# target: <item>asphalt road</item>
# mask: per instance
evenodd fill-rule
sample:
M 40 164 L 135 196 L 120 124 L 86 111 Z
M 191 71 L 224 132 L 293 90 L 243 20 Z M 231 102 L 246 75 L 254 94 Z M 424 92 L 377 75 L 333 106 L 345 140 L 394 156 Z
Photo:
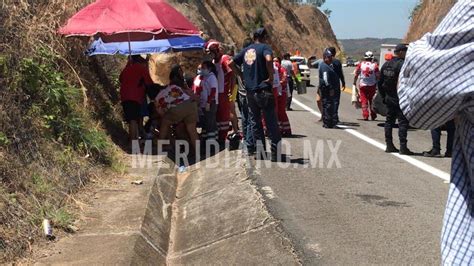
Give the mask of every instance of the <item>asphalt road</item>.
M 298 253 L 304 264 L 439 264 L 440 258 L 440 239 L 443 213 L 448 190 L 450 159 L 442 158 L 430 159 L 419 155 L 410 157 L 384 153 L 383 116 L 376 121 L 362 121 L 361 112 L 350 105 L 350 93 L 342 93 L 340 119 L 345 125 L 344 129 L 324 129 L 317 116 L 318 110 L 315 103 L 316 87 L 309 87 L 307 94 L 294 96 L 296 100 L 292 106 L 294 111 L 288 112 L 295 137 L 285 139 L 291 150 L 287 153 L 293 161 L 283 168 L 273 163 L 269 168 L 263 164 L 257 165 L 257 184 L 267 199 L 267 205 L 273 215 L 282 221 L 284 230 L 292 240 Z M 430 132 L 412 129 L 408 135 L 410 149 L 419 153 L 431 147 Z M 309 148 L 314 153 L 318 146 L 323 148 L 323 158 L 309 160 Z M 347 84 L 352 84 L 352 68 L 345 68 Z M 312 84 L 317 85 L 317 75 L 315 70 L 312 76 Z M 397 133 L 395 129 L 395 142 L 398 147 Z M 442 146 L 446 142 L 443 135 Z

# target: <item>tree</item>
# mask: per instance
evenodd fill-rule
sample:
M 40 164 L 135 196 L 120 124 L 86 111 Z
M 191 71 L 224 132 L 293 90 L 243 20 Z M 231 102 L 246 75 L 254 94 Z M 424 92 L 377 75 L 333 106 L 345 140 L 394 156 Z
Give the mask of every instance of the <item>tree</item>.
M 323 10 L 323 13 L 329 18 L 331 16 L 332 10 L 326 8 L 326 9 Z
M 291 0 L 288 2 L 301 5 L 312 5 L 319 8 L 320 7 L 325 3 L 325 0 Z

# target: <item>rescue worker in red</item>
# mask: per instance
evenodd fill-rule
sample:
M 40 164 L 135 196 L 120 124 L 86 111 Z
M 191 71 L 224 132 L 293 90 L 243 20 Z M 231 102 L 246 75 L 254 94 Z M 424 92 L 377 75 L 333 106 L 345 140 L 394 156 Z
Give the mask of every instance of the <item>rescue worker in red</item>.
M 218 139 L 220 143 L 224 143 L 227 137 L 230 127 L 230 108 L 231 106 L 229 96 L 235 84 L 235 75 L 230 65 L 231 57 L 224 54 L 223 50 L 219 42 L 214 40 L 209 40 L 205 45 L 206 52 L 212 56 L 217 71 L 218 89 L 218 105 L 216 121 L 217 121 L 218 133 Z
M 121 73 L 119 78 L 120 84 L 120 89 L 121 101 L 123 108 L 125 121 L 129 124 L 129 138 L 130 144 L 135 140 L 139 140 L 139 130 L 140 112 L 141 106 L 145 100 L 145 96 L 146 86 L 152 85 L 153 83 L 149 73 L 148 65 L 148 61 L 144 59 L 139 55 L 132 55 L 126 66 Z
M 279 80 L 281 89 L 277 96 L 277 103 L 278 101 L 277 108 L 278 108 L 277 112 L 278 120 L 280 128 L 280 132 L 283 137 L 288 137 L 292 135 L 291 127 L 290 124 L 289 119 L 286 112 L 287 100 L 289 90 L 288 83 L 288 75 L 287 71 L 281 64 L 281 59 L 277 56 L 274 60 L 274 64 L 278 71 Z
M 380 73 L 379 68 L 377 63 L 373 62 L 374 57 L 373 52 L 369 51 L 365 53 L 364 60 L 357 65 L 353 85 L 357 86 L 357 81 L 360 76 L 359 87 L 360 95 L 360 99 L 362 107 L 362 111 L 363 119 L 367 121 L 370 115 L 371 119 L 375 120 L 377 116 L 372 104 L 376 91 L 376 84 L 380 77 Z

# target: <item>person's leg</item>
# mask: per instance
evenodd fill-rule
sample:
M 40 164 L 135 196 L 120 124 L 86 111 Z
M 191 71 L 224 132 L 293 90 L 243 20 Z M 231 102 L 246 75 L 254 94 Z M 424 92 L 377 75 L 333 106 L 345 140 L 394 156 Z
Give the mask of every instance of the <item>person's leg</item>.
M 451 120 L 446 123 L 447 131 L 447 143 L 446 148 L 445 157 L 451 157 L 452 155 L 454 141 L 455 135 L 456 126 L 454 120 Z
M 255 93 L 249 92 L 247 95 L 247 100 L 249 113 L 248 122 L 248 129 L 247 131 L 251 134 L 248 134 L 247 144 L 247 148 L 250 153 L 256 152 L 257 146 L 257 141 L 260 141 L 260 144 L 264 145 L 264 135 L 263 128 L 261 120 L 262 120 L 262 114 L 261 116 L 262 111 L 257 104 L 255 97 Z
M 172 124 L 172 122 L 168 120 L 163 118 L 161 121 L 159 136 L 158 138 L 161 139 L 166 139 L 168 136 L 169 131 L 170 127 Z
M 373 106 L 373 100 L 376 93 L 376 86 L 372 86 L 368 88 L 368 92 L 367 96 L 368 98 L 368 102 L 370 113 L 371 119 L 374 120 L 377 118 L 377 114 L 374 109 Z
M 322 101 L 322 105 L 323 109 L 322 113 L 323 127 L 328 128 L 332 128 L 334 127 L 333 122 L 334 124 L 333 117 L 333 99 L 328 95 L 326 95 L 322 93 L 321 97 Z
M 279 97 L 278 93 L 278 89 L 274 87 L 273 92 L 274 108 L 275 114 L 277 118 L 277 124 L 279 131 L 280 129 L 280 124 L 278 118 L 279 109 L 278 102 L 278 97 Z
M 139 130 L 138 121 L 136 120 L 130 120 L 128 124 L 129 124 L 129 138 L 131 142 L 139 139 Z
M 364 120 L 368 120 L 369 116 L 368 95 L 368 88 L 363 86 L 361 87 L 360 88 L 360 98 L 362 110 L 362 115 Z
M 393 128 L 397 117 L 396 114 L 396 109 L 392 107 L 388 106 L 387 109 L 386 121 L 384 126 L 386 147 L 386 152 L 390 153 L 393 152 L 399 152 L 399 150 L 394 146 L 392 132 L 393 134 Z
M 242 133 L 244 141 L 244 143 L 247 138 L 248 118 L 248 109 L 247 100 L 246 96 L 240 95 L 239 93 L 238 98 L 238 102 L 239 110 L 241 118 L 242 129 Z
M 277 116 L 275 112 L 275 102 L 274 98 L 269 100 L 267 106 L 263 110 L 263 114 L 265 118 L 268 132 L 269 136 L 271 140 L 271 153 L 273 161 L 279 161 L 278 152 L 281 152 L 281 146 L 280 148 L 281 141 L 281 137 L 279 129 Z
M 399 123 L 399 129 L 400 149 L 400 154 L 405 155 L 413 155 L 414 153 L 409 150 L 407 144 L 407 137 L 409 125 L 409 122 L 402 112 L 399 108 L 397 112 L 397 116 Z
M 440 157 L 440 152 L 441 148 L 440 146 L 441 132 L 441 128 L 437 128 L 430 130 L 430 131 L 432 139 L 432 146 L 431 150 L 423 152 L 423 156 L 428 157 Z
M 339 119 L 338 111 L 340 102 L 341 92 L 339 88 L 337 91 L 336 89 L 336 94 L 333 98 L 333 124 L 336 125 L 340 122 Z
M 440 153 L 441 149 L 441 145 L 440 142 L 442 133 L 440 127 L 436 128 L 431 130 L 432 141 L 433 147 L 432 145 L 432 150 L 438 152 L 436 153 Z
M 190 140 L 190 144 L 192 149 L 190 150 L 191 154 L 196 154 L 196 145 L 199 137 L 196 128 L 196 123 L 188 123 L 190 124 L 185 124 L 186 130 L 188 134 Z
M 239 132 L 238 117 L 236 111 L 236 106 L 235 101 L 231 101 L 233 102 L 230 102 L 230 118 L 233 131 L 233 133 L 235 133 Z
M 289 94 L 286 96 L 288 96 L 287 103 L 286 107 L 288 111 L 289 111 L 293 110 L 291 108 L 292 98 L 295 84 L 293 79 L 290 75 L 290 77 L 288 77 L 289 85 Z
M 286 111 L 285 107 L 286 105 L 287 96 L 286 92 L 279 96 L 278 97 L 278 119 L 280 127 L 280 132 L 282 136 L 287 136 L 291 135 L 291 130 L 289 120 Z
M 220 105 L 214 104 L 216 103 L 211 103 L 210 110 L 211 111 L 207 112 L 207 117 L 205 118 L 209 121 L 207 123 L 209 124 L 208 129 L 208 136 L 207 140 L 217 141 L 218 139 L 218 126 L 216 118 L 217 117 L 218 107 Z
M 219 101 L 217 113 L 217 118 L 218 136 L 218 140 L 222 142 L 223 141 L 225 141 L 229 130 L 230 118 L 230 105 L 228 96 L 224 93 L 220 93 L 218 97 L 219 97 Z
M 320 89 L 318 89 L 316 97 L 316 100 L 317 106 L 321 114 L 321 117 L 319 121 L 323 121 L 324 114 L 323 99 Z

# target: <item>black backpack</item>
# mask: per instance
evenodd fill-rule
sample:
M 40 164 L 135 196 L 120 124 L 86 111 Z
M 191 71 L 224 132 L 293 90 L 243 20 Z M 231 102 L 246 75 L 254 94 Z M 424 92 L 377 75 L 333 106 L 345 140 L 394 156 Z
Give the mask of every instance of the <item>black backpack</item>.
M 389 93 L 391 91 L 396 91 L 397 89 L 397 85 L 399 76 L 404 60 L 398 59 L 394 59 L 385 63 L 382 69 L 382 73 L 380 73 L 384 76 L 384 80 L 382 84 L 382 89 Z

